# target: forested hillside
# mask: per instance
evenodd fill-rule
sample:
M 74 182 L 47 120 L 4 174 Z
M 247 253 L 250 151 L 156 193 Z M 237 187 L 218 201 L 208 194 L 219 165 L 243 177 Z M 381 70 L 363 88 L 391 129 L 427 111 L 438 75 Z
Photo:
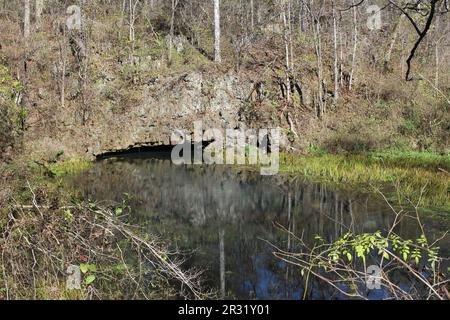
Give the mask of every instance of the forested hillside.
M 2 70 L 10 70 L 3 76 L 20 83 L 21 87 L 12 93 L 16 105 L 13 117 L 26 142 L 25 147 L 37 153 L 44 147 L 49 153 L 63 151 L 82 156 L 93 142 L 89 140 L 100 123 L 113 122 L 114 118 L 146 103 L 149 99 L 147 91 L 156 83 L 169 85 L 166 93 L 176 104 L 179 90 L 176 79 L 195 72 L 215 78 L 228 74 L 236 77 L 242 92 L 238 97 L 239 121 L 253 126 L 280 125 L 285 128 L 290 141 L 289 150 L 304 151 L 311 146 L 332 151 L 361 151 L 388 148 L 441 151 L 448 151 L 449 107 L 449 34 L 448 3 L 444 1 L 271 1 L 263 0 L 241 1 L 221 1 L 215 17 L 214 2 L 201 0 L 147 1 L 5 1 L 0 4 L 1 25 L 0 40 Z M 6 126 L 1 133 L 8 135 L 11 128 Z M 208 97 L 208 90 L 203 88 L 200 95 Z M 80 24 L 67 25 L 80 17 Z M 73 146 L 73 135 L 80 137 Z M 170 112 L 171 104 L 162 105 Z M 1 86 L 9 85 L 5 79 Z
M 91 299 L 293 299 L 349 299 L 450 300 L 449 260 L 450 190 L 450 0 L 0 0 L 0 300 Z M 243 132 L 244 139 L 208 154 L 214 144 L 224 142 L 205 133 L 225 132 L 227 143 Z M 379 289 L 369 286 L 373 269 Z M 280 128 L 281 138 L 266 129 Z M 181 132 L 182 144 L 172 135 Z M 204 127 L 196 131 L 199 119 Z

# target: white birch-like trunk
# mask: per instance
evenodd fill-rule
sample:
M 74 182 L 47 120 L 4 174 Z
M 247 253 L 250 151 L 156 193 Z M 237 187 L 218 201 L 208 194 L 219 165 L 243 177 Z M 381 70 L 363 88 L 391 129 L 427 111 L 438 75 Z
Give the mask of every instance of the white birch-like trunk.
M 319 118 L 325 111 L 324 95 L 323 84 L 323 68 L 322 61 L 321 38 L 320 22 L 316 18 L 314 31 L 315 45 L 317 59 L 318 81 L 318 97 L 319 101 L 318 103 L 319 113 L 318 111 Z
M 343 63 L 344 59 L 343 46 L 342 29 L 342 25 L 341 28 L 337 28 L 339 29 L 339 38 L 340 58 L 339 71 L 340 85 L 342 88 L 343 84 L 343 71 L 344 67 Z
M 28 38 L 30 35 L 30 0 L 24 0 L 24 34 L 23 32 L 24 38 Z
M 390 45 L 388 51 L 386 55 L 385 62 L 388 63 L 389 63 L 391 59 L 391 55 L 393 50 L 401 28 L 402 23 L 403 15 L 401 15 L 398 21 L 394 31 Z
M 438 42 L 436 42 L 435 49 L 435 87 L 438 88 L 439 88 L 439 65 L 440 61 L 439 56 L 439 51 Z
M 337 34 L 336 13 L 335 4 L 334 0 L 332 2 L 333 23 L 333 31 L 334 51 L 334 103 L 336 104 L 339 97 L 339 81 L 338 62 L 338 57 L 337 38 Z
M 220 17 L 220 5 L 219 0 L 214 0 L 214 27 L 215 45 L 214 49 L 215 53 L 215 62 L 217 63 L 221 63 L 222 59 L 221 58 L 221 38 Z
M 358 37 L 357 19 L 356 6 L 354 6 L 353 9 L 353 14 L 354 34 L 354 41 L 353 45 L 352 62 L 349 84 L 349 90 L 351 90 L 353 85 L 354 75 L 354 73 L 356 61 L 357 45 Z M 354 1 L 351 2 L 354 4 Z
M 285 55 L 285 62 L 286 84 L 286 98 L 289 103 L 291 100 L 291 89 L 289 76 L 290 72 L 290 56 L 289 35 L 289 28 L 288 21 L 286 13 L 286 2 L 285 0 L 281 3 L 282 5 L 281 10 L 282 14 L 283 26 L 284 33 Z
M 35 3 L 35 15 L 36 25 L 39 26 L 41 22 L 42 13 L 43 13 L 44 4 L 44 0 L 36 0 Z
M 254 16 L 254 0 L 250 0 L 251 12 L 251 29 L 253 32 L 254 28 L 255 21 Z
M 178 0 L 172 0 L 171 19 L 170 25 L 169 44 L 169 57 L 168 62 L 169 60 L 169 65 L 172 64 L 172 60 L 173 44 L 174 30 L 174 26 L 175 12 Z

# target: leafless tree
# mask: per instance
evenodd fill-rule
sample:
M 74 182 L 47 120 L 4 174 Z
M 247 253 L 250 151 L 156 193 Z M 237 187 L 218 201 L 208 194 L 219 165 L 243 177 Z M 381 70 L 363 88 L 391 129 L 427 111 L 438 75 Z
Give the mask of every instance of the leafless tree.
M 332 4 L 333 26 L 333 35 L 334 57 L 334 103 L 336 104 L 339 97 L 339 79 L 338 62 L 337 33 L 337 21 L 335 5 L 335 1 L 333 0 L 332 0 Z
M 41 17 L 43 12 L 44 6 L 44 0 L 36 0 L 35 3 L 35 21 L 37 26 L 39 26 L 41 22 Z
M 354 73 L 356 65 L 357 46 L 358 44 L 358 28 L 357 11 L 357 6 L 353 5 L 352 9 L 353 15 L 353 46 L 352 59 L 350 75 L 349 84 L 349 90 L 353 89 L 352 88 L 354 77 Z M 353 2 L 354 4 L 354 0 L 352 0 Z
M 389 3 L 402 12 L 410 22 L 414 28 L 418 36 L 418 37 L 412 48 L 406 61 L 407 67 L 405 77 L 406 81 L 412 80 L 410 75 L 411 71 L 411 65 L 414 58 L 417 50 L 427 34 L 431 26 L 436 13 L 437 4 L 441 0 L 429 0 L 429 3 L 422 0 L 408 1 L 403 4 L 397 3 L 397 1 L 389 0 Z M 421 28 L 419 25 L 418 19 L 414 19 L 413 15 L 415 12 L 418 16 L 426 19 L 425 25 Z
M 25 39 L 29 37 L 30 35 L 30 0 L 24 0 L 24 10 L 23 29 L 23 34 Z
M 134 55 L 136 38 L 135 27 L 136 21 L 138 17 L 137 6 L 139 5 L 140 1 L 141 0 L 129 0 L 128 6 L 129 14 L 128 22 L 129 30 L 129 40 L 131 45 L 130 49 L 130 53 L 129 57 L 130 61 L 134 61 L 133 60 Z
M 221 55 L 221 36 L 220 15 L 220 0 L 214 0 L 214 32 L 215 44 L 214 48 L 215 54 L 215 62 L 220 64 L 222 60 Z
M 171 0 L 171 16 L 170 25 L 169 44 L 169 64 L 173 63 L 172 62 L 173 41 L 174 33 L 175 14 L 177 6 L 178 6 L 179 0 Z
M 281 6 L 281 13 L 283 21 L 283 31 L 285 51 L 285 64 L 286 84 L 287 88 L 286 89 L 286 98 L 288 103 L 292 102 L 291 101 L 291 82 L 290 78 L 291 72 L 291 48 L 292 41 L 290 29 L 290 11 L 289 13 L 290 5 L 289 0 L 284 0 L 280 2 Z
M 414 80 L 411 76 L 412 62 L 421 43 L 422 43 L 431 27 L 439 7 L 439 3 L 443 3 L 441 13 L 447 13 L 449 10 L 447 0 L 407 0 L 403 1 L 397 0 L 387 0 L 386 5 L 382 7 L 382 11 L 390 6 L 396 9 L 408 19 L 418 36 L 406 60 L 406 64 L 407 66 L 405 74 L 405 80 L 408 81 Z M 353 9 L 355 17 L 355 11 L 357 7 L 363 4 L 366 0 L 361 0 L 356 3 L 353 1 L 351 6 L 341 10 L 342 11 Z M 423 26 L 420 25 L 420 21 L 424 20 L 425 22 Z

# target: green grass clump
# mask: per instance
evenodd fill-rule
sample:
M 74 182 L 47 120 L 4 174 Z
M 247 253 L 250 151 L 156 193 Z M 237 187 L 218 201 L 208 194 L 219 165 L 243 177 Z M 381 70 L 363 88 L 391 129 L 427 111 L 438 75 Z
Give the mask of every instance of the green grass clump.
M 373 152 L 369 154 L 369 157 L 372 161 L 382 163 L 387 166 L 397 166 L 413 168 L 412 167 L 431 169 L 434 170 L 440 170 L 450 171 L 450 154 L 439 154 L 427 152 L 409 151 L 381 151 L 379 152 Z
M 344 154 L 334 155 L 330 154 L 299 156 L 283 154 L 280 158 L 281 162 L 280 169 L 281 173 L 298 174 L 315 181 L 334 184 L 351 188 L 378 188 L 382 190 L 389 190 L 393 187 L 406 198 L 412 200 L 422 198 L 422 205 L 432 207 L 441 207 L 450 208 L 449 190 L 450 176 L 447 171 L 449 163 L 449 156 L 445 156 L 433 154 L 409 153 L 397 153 Z
M 48 165 L 48 168 L 54 176 L 59 177 L 70 175 L 74 175 L 82 172 L 91 168 L 92 162 L 85 160 L 75 158 L 77 159 L 72 159 L 51 164 Z

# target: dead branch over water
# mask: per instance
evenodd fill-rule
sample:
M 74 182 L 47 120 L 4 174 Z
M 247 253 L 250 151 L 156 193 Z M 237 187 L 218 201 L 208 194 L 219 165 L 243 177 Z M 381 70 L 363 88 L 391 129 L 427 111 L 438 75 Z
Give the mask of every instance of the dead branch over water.
M 32 205 L 20 206 L 12 200 L 9 205 L 8 216 L 0 225 L 2 233 L 0 240 L 0 280 L 4 289 L 0 294 L 0 299 L 37 299 L 41 298 L 56 299 L 64 298 L 99 299 L 131 298 L 135 299 L 170 298 L 178 298 L 199 299 L 209 297 L 203 291 L 199 280 L 201 272 L 194 270 L 184 270 L 182 255 L 178 252 L 172 252 L 159 240 L 144 234 L 137 227 L 127 224 L 123 217 L 118 217 L 113 209 L 99 207 L 91 203 L 86 203 L 60 207 L 45 203 L 39 199 L 42 195 L 35 191 L 28 185 L 32 198 Z M 96 280 L 92 283 L 83 284 L 81 290 L 69 290 L 64 286 L 68 275 L 66 271 L 70 265 L 78 265 L 84 262 L 94 263 L 97 269 L 95 273 Z

